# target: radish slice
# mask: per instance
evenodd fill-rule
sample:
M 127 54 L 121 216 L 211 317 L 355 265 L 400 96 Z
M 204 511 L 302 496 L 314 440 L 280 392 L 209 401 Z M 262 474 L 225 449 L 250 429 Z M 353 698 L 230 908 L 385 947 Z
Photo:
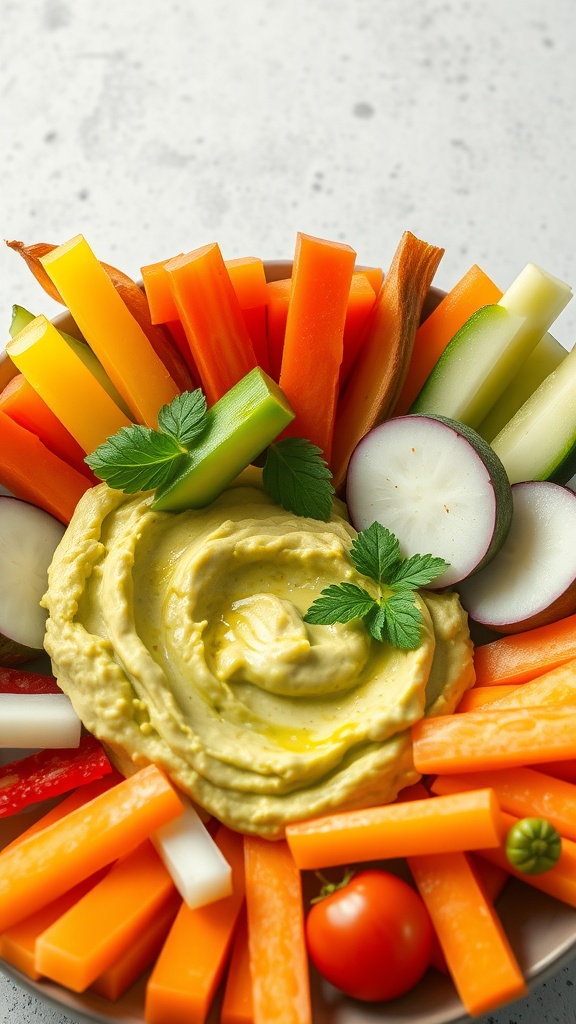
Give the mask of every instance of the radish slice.
M 63 535 L 65 527 L 47 512 L 19 499 L 0 495 L 0 660 L 3 665 L 15 665 L 35 657 L 43 647 L 47 612 L 40 607 L 40 601 L 47 589 L 47 572 L 55 550 Z
M 576 612 L 576 495 L 566 488 L 548 481 L 518 483 L 512 486 L 513 504 L 512 526 L 503 547 L 494 561 L 475 577 L 461 584 L 459 590 L 462 603 L 474 620 L 502 633 L 513 633 L 543 625 Z
M 477 571 L 492 559 L 503 543 L 511 523 L 512 505 L 510 484 L 500 461 L 489 446 L 474 430 L 447 418 L 429 415 L 409 415 L 388 420 L 368 433 L 356 448 L 350 463 L 347 484 L 347 502 L 353 526 L 361 532 L 376 520 L 397 536 L 403 556 L 429 553 L 448 562 L 451 566 L 431 583 L 430 589 L 439 589 L 454 584 Z
M 81 735 L 81 722 L 76 714 L 68 697 L 63 694 L 9 694 L 1 693 L 0 698 L 0 747 L 21 748 L 65 749 L 78 747 Z

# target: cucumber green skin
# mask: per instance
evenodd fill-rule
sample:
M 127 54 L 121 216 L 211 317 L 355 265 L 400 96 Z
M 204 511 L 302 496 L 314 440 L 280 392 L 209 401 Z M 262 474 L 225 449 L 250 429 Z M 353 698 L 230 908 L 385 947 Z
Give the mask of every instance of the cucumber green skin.
M 211 503 L 237 475 L 251 463 L 282 431 L 295 416 L 278 384 L 257 367 L 248 374 L 207 411 L 206 425 L 197 445 L 182 461 L 182 467 L 175 477 L 157 489 L 152 505 L 154 509 L 164 511 L 181 511 L 192 508 L 201 508 Z
M 42 652 L 41 650 L 33 649 L 17 642 L 0 632 L 0 665 L 4 667 L 17 667 L 37 658 Z
M 564 486 L 576 472 L 576 439 L 570 448 L 563 455 L 545 478 L 546 479 Z
M 484 557 L 478 564 L 470 575 L 474 574 L 487 565 L 495 556 L 503 545 L 511 526 L 513 509 L 513 500 L 511 486 L 502 462 L 487 442 L 472 428 L 458 421 L 437 414 L 427 413 L 409 414 L 416 415 L 420 418 L 436 420 L 451 428 L 456 433 L 464 438 L 475 450 L 486 467 L 496 498 L 496 520 L 492 540 Z

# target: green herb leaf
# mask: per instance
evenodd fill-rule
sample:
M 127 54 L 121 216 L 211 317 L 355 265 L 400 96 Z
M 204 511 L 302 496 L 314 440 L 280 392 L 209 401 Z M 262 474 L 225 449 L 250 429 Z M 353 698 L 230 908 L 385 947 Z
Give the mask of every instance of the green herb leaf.
M 99 446 L 95 451 L 86 457 L 85 461 L 99 478 L 107 482 L 109 486 L 129 494 L 144 490 L 154 489 L 167 481 L 175 470 L 176 465 L 183 453 L 183 449 L 175 438 L 169 434 L 156 431 L 141 425 L 132 425 L 128 427 L 123 427 Z
M 312 604 L 303 618 L 309 624 L 327 625 L 339 622 L 348 622 L 355 618 L 362 618 L 378 605 L 375 600 L 368 592 L 354 584 L 344 583 L 331 585 L 322 590 L 321 594 Z
M 330 482 L 332 474 L 322 456 L 321 450 L 306 439 L 298 438 L 285 438 L 272 444 L 268 449 L 263 470 L 263 486 L 271 499 L 285 509 L 299 516 L 306 516 L 327 522 L 331 517 L 333 488 Z
M 399 543 L 395 536 L 378 522 L 374 522 L 370 527 L 359 533 L 353 542 L 351 552 L 351 559 L 357 571 L 379 583 L 388 583 L 390 578 L 398 569 L 402 562 Z
M 384 607 L 386 615 L 386 629 L 389 641 L 393 646 L 400 649 L 413 650 L 418 648 L 421 638 L 422 614 L 416 603 L 416 598 L 414 592 L 409 596 L 405 593 L 393 593 L 384 603 Z
M 405 590 L 412 590 L 425 586 L 447 569 L 450 565 L 441 558 L 431 556 L 430 554 L 422 555 L 416 554 L 401 562 L 392 573 L 387 584 L 396 591 Z
M 192 392 L 185 392 L 177 396 L 168 404 L 163 406 L 158 414 L 158 424 L 159 430 L 171 436 L 182 446 L 187 447 L 204 431 L 207 407 L 205 396 L 200 388 Z

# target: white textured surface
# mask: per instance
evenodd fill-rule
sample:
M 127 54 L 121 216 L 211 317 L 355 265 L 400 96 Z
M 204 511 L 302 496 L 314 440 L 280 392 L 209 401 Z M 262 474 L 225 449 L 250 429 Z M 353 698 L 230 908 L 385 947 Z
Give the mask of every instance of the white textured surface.
M 576 6 L 573 0 L 444 0 L 101 0 L 0 0 L 2 139 L 0 151 L 2 237 L 59 242 L 82 230 L 100 257 L 137 276 L 140 266 L 217 239 L 226 256 L 291 257 L 297 229 L 351 243 L 363 262 L 387 265 L 404 228 L 447 249 L 435 282 L 447 288 L 475 261 L 504 289 L 529 260 L 576 286 L 575 123 L 576 64 L 574 53 Z M 527 1000 L 484 1019 L 492 1024 L 573 1024 L 576 1019 L 576 966 L 571 965 Z M 14 254 L 0 247 L 0 321 L 5 338 L 13 301 L 51 316 L 55 310 Z M 0 978 L 0 1022 L 62 1024 L 69 1019 Z M 575 302 L 563 314 L 554 333 L 569 348 L 576 338 Z

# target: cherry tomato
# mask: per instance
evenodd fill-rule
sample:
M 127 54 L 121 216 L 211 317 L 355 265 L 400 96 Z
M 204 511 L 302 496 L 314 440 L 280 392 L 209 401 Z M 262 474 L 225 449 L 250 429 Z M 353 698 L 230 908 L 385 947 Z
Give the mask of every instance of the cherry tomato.
M 433 947 L 433 930 L 428 913 L 419 894 L 400 878 L 381 869 L 359 871 L 340 888 L 313 904 L 306 919 L 306 935 L 309 954 L 318 971 L 332 984 L 346 994 L 361 1000 L 378 1001 L 396 998 L 411 989 L 420 979 L 430 964 Z

